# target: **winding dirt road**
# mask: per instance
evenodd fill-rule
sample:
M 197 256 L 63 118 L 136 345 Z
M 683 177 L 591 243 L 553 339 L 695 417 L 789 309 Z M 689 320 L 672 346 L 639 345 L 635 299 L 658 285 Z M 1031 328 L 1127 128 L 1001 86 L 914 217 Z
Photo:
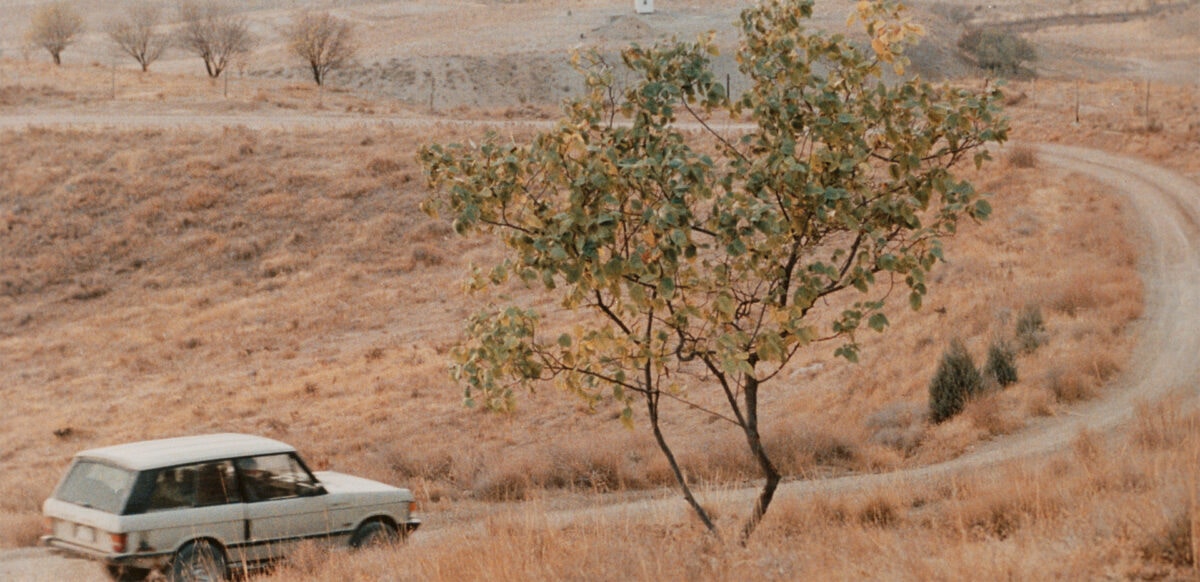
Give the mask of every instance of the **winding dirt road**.
M 1022 432 L 992 441 L 952 461 L 893 473 L 787 483 L 780 488 L 779 496 L 795 496 L 822 491 L 842 492 L 888 484 L 904 484 L 939 479 L 1013 460 L 1041 455 L 1065 448 L 1082 428 L 1105 432 L 1130 419 L 1138 401 L 1155 401 L 1176 390 L 1188 390 L 1191 397 L 1197 389 L 1195 379 L 1200 369 L 1200 326 L 1197 321 L 1200 310 L 1200 185 L 1167 169 L 1094 150 L 1043 144 L 1039 148 L 1044 164 L 1098 181 L 1127 199 L 1146 246 L 1141 257 L 1141 271 L 1146 291 L 1146 308 L 1137 330 L 1139 338 L 1130 369 L 1107 390 L 1103 398 L 1075 408 L 1070 415 L 1039 419 Z M 101 568 L 94 563 L 58 557 L 43 549 L 27 548 L 0 552 L 0 581 L 106 580 Z M 614 504 L 603 508 L 555 512 L 548 520 L 557 523 L 600 512 L 612 517 L 668 511 L 684 506 L 679 499 L 671 498 Z M 229 124 L 256 127 L 299 127 L 385 124 L 393 121 L 338 117 L 314 123 L 291 123 L 275 117 L 268 119 L 203 121 L 207 127 Z M 139 117 L 133 124 L 100 116 L 70 121 L 54 116 L 30 123 L 0 118 L 0 128 L 28 127 L 32 125 L 149 126 L 153 120 Z M 435 520 L 412 543 L 435 543 L 461 525 L 438 525 Z M 757 491 L 752 488 L 721 493 L 723 499 L 749 504 Z M 406 125 L 442 123 L 428 120 L 394 121 Z M 174 120 L 159 118 L 156 127 L 176 127 Z M 193 124 L 180 119 L 178 126 Z

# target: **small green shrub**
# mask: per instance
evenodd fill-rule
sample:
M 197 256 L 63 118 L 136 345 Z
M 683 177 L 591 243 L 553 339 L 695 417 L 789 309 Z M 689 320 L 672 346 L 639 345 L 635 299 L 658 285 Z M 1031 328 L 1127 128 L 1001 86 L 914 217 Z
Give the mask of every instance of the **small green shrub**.
M 954 338 L 944 353 L 929 387 L 930 419 L 935 423 L 943 422 L 961 412 L 968 398 L 983 390 L 983 378 L 966 348 L 960 340 Z
M 1033 45 L 1023 38 L 1009 31 L 993 29 L 971 29 L 964 33 L 957 43 L 959 48 L 972 56 L 980 67 L 996 74 L 1018 75 L 1024 72 L 1026 64 L 1036 62 L 1037 54 Z
M 993 343 L 989 348 L 986 362 L 984 368 L 984 374 L 995 381 L 1000 388 L 1006 387 L 1018 381 L 1018 372 L 1015 361 L 1017 355 L 1007 342 L 1001 340 Z
M 1021 349 L 1026 353 L 1032 353 L 1047 341 L 1045 324 L 1040 306 L 1033 304 L 1028 304 L 1020 311 L 1016 323 L 1016 340 Z

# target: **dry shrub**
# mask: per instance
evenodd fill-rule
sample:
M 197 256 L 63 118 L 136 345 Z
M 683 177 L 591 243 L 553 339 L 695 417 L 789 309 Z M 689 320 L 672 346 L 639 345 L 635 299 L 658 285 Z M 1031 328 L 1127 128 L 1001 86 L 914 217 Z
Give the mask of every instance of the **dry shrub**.
M 816 429 L 807 429 L 800 426 L 788 425 L 783 428 L 776 428 L 767 432 L 763 438 L 763 446 L 782 474 L 789 475 L 799 475 L 811 470 L 815 466 L 832 467 L 846 469 L 855 467 L 861 457 L 859 446 L 854 440 L 843 435 Z M 758 466 L 754 463 L 752 475 L 758 477 Z M 749 453 L 747 449 L 744 455 L 749 458 Z
M 42 518 L 40 514 L 34 513 L 15 513 L 1 512 L 0 517 L 0 548 L 28 547 L 36 545 L 43 531 Z
M 188 211 L 197 211 L 210 209 L 222 203 L 224 199 L 224 194 L 220 191 L 214 188 L 206 186 L 199 186 L 191 189 L 185 193 L 181 206 L 182 209 Z
M 325 568 L 330 558 L 329 546 L 310 540 L 306 540 L 301 542 L 288 553 L 287 559 L 279 570 L 279 574 L 289 579 L 296 580 L 306 580 L 311 579 Z
M 1022 169 L 1034 168 L 1038 166 L 1038 159 L 1036 151 L 1032 147 L 1025 145 L 1016 145 L 1011 148 L 1006 157 L 1006 161 L 1009 166 L 1015 168 L 1024 168 Z
M 863 525 L 884 528 L 894 526 L 900 519 L 900 512 L 894 500 L 890 496 L 882 495 L 875 495 L 866 500 L 857 510 L 856 515 L 859 522 Z
M 732 431 L 728 431 L 697 442 L 695 447 L 678 452 L 677 456 L 681 468 L 689 482 L 719 483 L 733 481 L 738 481 L 759 476 L 760 471 L 747 446 L 745 440 Z M 781 466 L 783 462 L 773 448 L 767 447 L 769 453 L 782 473 L 789 474 Z M 670 475 L 665 459 L 657 473 L 665 472 Z M 653 481 L 661 477 L 648 477 Z M 669 480 L 675 481 L 672 475 Z
M 1063 283 L 1059 289 L 1049 301 L 1049 306 L 1053 309 L 1072 317 L 1079 315 L 1083 311 L 1095 309 L 1101 302 L 1097 294 L 1097 288 L 1095 284 L 1094 277 L 1086 275 L 1077 275 Z
M 1006 107 L 1011 107 L 1019 105 L 1025 102 L 1028 98 L 1028 94 L 1023 91 L 1013 91 L 1004 93 L 1004 103 Z M 1028 147 L 1026 146 L 1017 146 L 1020 147 Z
M 507 459 L 503 462 L 489 467 L 472 483 L 472 491 L 475 498 L 485 501 L 492 502 L 518 501 L 526 499 L 534 487 L 531 471 L 537 471 L 542 474 L 546 473 L 546 468 L 526 459 L 529 464 L 521 465 L 518 461 Z
M 370 175 L 377 177 L 401 171 L 406 167 L 397 160 L 393 158 L 372 158 L 366 167 Z
M 1089 399 L 1095 395 L 1096 385 L 1090 377 L 1076 370 L 1070 370 L 1059 367 L 1054 367 L 1047 373 L 1044 381 L 1046 386 L 1053 395 L 1057 402 L 1067 404 Z
M 441 265 L 445 262 L 445 258 L 441 251 L 436 246 L 428 244 L 418 244 L 412 248 L 410 256 L 413 267 L 422 266 L 428 267 Z
M 990 498 L 968 510 L 963 522 L 971 533 L 984 538 L 1007 539 L 1021 527 L 1025 520 L 1025 516 L 1014 500 L 1003 498 Z
M 988 435 L 992 436 L 1012 433 L 1019 429 L 1023 424 L 1020 418 L 1014 417 L 1010 408 L 1002 405 L 1002 394 L 994 392 L 986 394 L 970 399 L 965 407 L 963 414 L 976 427 Z
M 410 242 L 419 243 L 428 243 L 436 241 L 440 242 L 454 233 L 452 227 L 448 222 L 440 220 L 425 220 L 416 227 L 407 233 L 407 238 Z
M 1084 467 L 1092 468 L 1102 459 L 1101 455 L 1102 451 L 1102 442 L 1099 434 L 1095 431 L 1084 427 L 1076 436 L 1070 445 L 1075 456 L 1081 463 Z
M 456 474 L 456 465 L 455 456 L 449 451 L 432 447 L 406 447 L 387 455 L 386 462 L 396 476 L 398 481 L 406 481 L 417 478 L 433 481 L 454 482 Z
M 1154 534 L 1144 541 L 1139 549 L 1142 558 L 1148 561 L 1160 562 L 1181 568 L 1187 568 L 1195 565 L 1194 546 L 1193 537 L 1196 529 L 1196 525 L 1193 520 L 1191 508 L 1185 507 L 1175 510 L 1174 515 L 1167 520 L 1167 524 Z
M 925 430 L 924 425 L 928 418 L 927 407 L 919 403 L 898 402 L 888 406 L 869 416 L 864 424 L 870 434 L 869 441 L 907 454 L 915 450 L 921 443 Z
M 1130 437 L 1132 442 L 1145 449 L 1169 449 L 1177 446 L 1193 435 L 1200 433 L 1200 415 L 1194 412 L 1185 414 L 1182 396 L 1174 396 L 1155 403 L 1139 402 L 1135 407 L 1134 424 Z
M 328 189 L 327 194 L 334 199 L 349 200 L 356 200 L 382 193 L 388 191 L 384 186 L 375 179 L 362 179 L 346 178 L 338 181 L 336 188 Z
M 1115 376 L 1122 370 L 1122 366 L 1116 359 L 1117 356 L 1108 351 L 1104 351 L 1104 346 L 1097 346 L 1088 355 L 1088 370 L 1096 379 L 1100 383 L 1106 382 Z
M 536 489 L 579 489 L 597 492 L 606 492 L 645 488 L 649 483 L 627 455 L 625 443 L 603 439 L 575 441 L 545 449 L 529 449 L 506 453 L 501 459 L 491 458 L 475 477 L 471 486 L 477 498 L 492 501 L 505 501 L 527 499 Z M 634 454 L 634 458 L 641 458 L 641 454 Z
M 261 262 L 260 269 L 260 275 L 265 278 L 273 278 L 290 274 L 297 272 L 302 271 L 308 262 L 308 258 L 300 254 L 287 252 L 266 258 Z
M 645 488 L 646 482 L 626 459 L 623 453 L 625 449 L 618 443 L 605 439 L 595 440 L 574 441 L 570 445 L 552 449 L 550 453 L 553 464 L 553 470 L 548 476 L 548 480 L 541 485 L 563 488 L 577 488 L 599 492 L 605 492 Z

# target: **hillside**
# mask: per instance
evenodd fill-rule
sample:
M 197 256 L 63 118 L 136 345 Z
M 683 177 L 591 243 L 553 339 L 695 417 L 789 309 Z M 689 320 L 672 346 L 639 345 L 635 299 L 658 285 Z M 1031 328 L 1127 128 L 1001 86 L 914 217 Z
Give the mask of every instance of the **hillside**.
M 577 569 L 583 578 L 730 579 L 748 562 L 781 580 L 826 569 L 848 579 L 864 574 L 840 556 L 884 546 L 896 579 L 954 578 L 981 559 L 998 565 L 989 574 L 1027 573 L 1070 556 L 1123 578 L 1188 575 L 1194 563 L 1144 549 L 1179 513 L 1171 506 L 1194 486 L 1196 417 L 1180 411 L 1191 396 L 1140 404 L 1133 423 L 1111 439 L 1083 431 L 1058 458 L 994 468 L 1012 488 L 998 488 L 987 475 L 966 475 L 955 485 L 889 487 L 783 499 L 758 551 L 714 547 L 690 524 L 682 506 L 639 519 L 560 528 L 545 515 L 650 496 L 670 496 L 671 477 L 643 425 L 628 432 L 604 404 L 595 412 L 550 388 L 528 396 L 510 417 L 465 410 L 445 369 L 466 317 L 493 301 L 516 299 L 569 318 L 536 290 L 512 286 L 503 297 L 469 297 L 460 286 L 469 264 L 498 256 L 494 242 L 455 237 L 447 223 L 417 209 L 427 190 L 414 154 L 421 143 L 478 139 L 489 128 L 520 138 L 552 121 L 561 70 L 563 47 L 580 35 L 614 44 L 682 34 L 732 18 L 738 3 L 664 2 L 661 15 L 633 21 L 612 1 L 569 2 L 338 2 L 337 10 L 360 19 L 372 43 L 360 67 L 322 94 L 280 64 L 280 47 L 267 42 L 227 89 L 199 77 L 198 62 L 176 54 L 148 75 L 91 63 L 102 42 L 93 32 L 61 69 L 17 58 L 8 39 L 0 47 L 0 328 L 0 549 L 31 545 L 41 529 L 37 509 L 75 450 L 102 444 L 208 431 L 254 432 L 291 442 L 314 464 L 412 487 L 421 501 L 430 540 L 399 556 L 417 564 L 405 579 L 528 577 L 556 580 Z M 981 170 L 961 169 L 992 196 L 996 216 L 951 240 L 924 310 L 894 310 L 889 333 L 865 337 L 862 363 L 846 365 L 822 345 L 805 353 L 783 387 L 765 402 L 767 438 L 793 480 L 902 470 L 951 459 L 1078 414 L 1079 407 L 1117 395 L 1137 376 L 1142 314 L 1162 298 L 1143 294 L 1148 234 L 1120 185 L 1045 162 L 1028 142 L 1088 146 L 1169 168 L 1193 183 L 1200 181 L 1200 99 L 1186 65 L 1200 55 L 1200 39 L 1187 38 L 1200 6 L 1179 13 L 1081 26 L 1066 24 L 1030 33 L 1044 50 L 1043 78 L 1008 83 L 1009 109 L 1018 139 Z M 1017 318 L 1030 305 L 1046 317 L 1046 345 L 1020 359 L 1021 382 L 973 403 L 959 419 L 934 427 L 925 420 L 928 381 L 949 339 L 961 336 L 979 361 L 991 340 L 1011 335 Z M 681 414 L 667 426 L 689 472 L 732 524 L 744 507 L 719 500 L 756 476 L 733 434 L 704 414 Z M 1077 523 L 1066 516 L 1105 514 L 1097 554 L 1061 541 Z M 336 579 L 347 564 L 315 552 L 280 578 Z M 931 26 L 933 41 L 921 60 L 969 69 L 950 51 L 952 33 Z M 264 35 L 287 14 L 279 1 L 244 4 Z M 961 26 L 943 7 L 918 2 L 922 15 L 954 32 Z M 829 2 L 817 23 L 840 28 L 848 2 Z M 439 70 L 433 112 L 418 81 Z M 358 577 L 394 568 L 393 558 L 375 555 Z M 1024 549 L 1057 543 L 1065 549 L 1022 560 Z M 489 29 L 489 35 L 447 34 L 451 21 L 462 30 Z M 962 541 L 950 555 L 935 548 L 950 538 Z M 796 564 L 796 545 L 819 567 Z M 1134 46 L 1145 38 L 1161 38 L 1161 49 Z M 660 556 L 636 550 L 641 546 L 674 548 Z M 1105 47 L 1094 32 L 1129 42 Z M 465 526 L 482 521 L 488 539 Z M 687 554 L 708 555 L 699 566 Z

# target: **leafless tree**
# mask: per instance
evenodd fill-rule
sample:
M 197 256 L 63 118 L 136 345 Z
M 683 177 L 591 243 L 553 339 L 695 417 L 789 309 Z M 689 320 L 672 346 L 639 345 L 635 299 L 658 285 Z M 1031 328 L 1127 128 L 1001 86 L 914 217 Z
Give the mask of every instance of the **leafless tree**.
M 43 6 L 33 13 L 28 38 L 31 43 L 46 49 L 51 55 L 56 65 L 61 65 L 61 52 L 73 43 L 78 35 L 84 30 L 84 23 L 82 17 L 67 2 L 59 1 Z
M 314 80 L 319 85 L 323 85 L 327 75 L 330 71 L 344 67 L 354 56 L 357 50 L 353 25 L 327 12 L 315 13 L 304 11 L 294 15 L 291 24 L 284 31 L 290 50 L 308 63 Z
M 217 78 L 227 67 L 231 59 L 241 54 L 248 53 L 253 47 L 255 40 L 245 19 L 231 10 L 228 5 L 214 0 L 182 0 L 179 6 L 179 13 L 182 26 L 179 31 L 179 43 L 181 47 L 201 57 L 204 61 L 207 73 L 210 77 Z
M 147 71 L 150 65 L 164 53 L 169 44 L 168 35 L 156 29 L 161 22 L 162 12 L 159 6 L 144 2 L 135 3 L 124 15 L 107 22 L 106 31 L 109 37 L 120 49 L 135 59 L 140 65 L 143 71 Z

